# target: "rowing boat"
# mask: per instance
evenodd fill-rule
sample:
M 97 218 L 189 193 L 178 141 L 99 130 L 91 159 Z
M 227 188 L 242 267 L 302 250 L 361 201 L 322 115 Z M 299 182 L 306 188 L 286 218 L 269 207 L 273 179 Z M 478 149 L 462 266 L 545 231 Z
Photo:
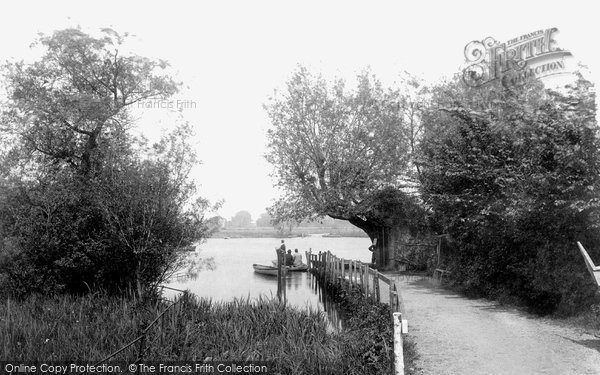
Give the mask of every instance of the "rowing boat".
M 273 276 L 277 276 L 278 272 L 278 271 L 277 267 L 267 266 L 268 265 L 253 264 L 253 267 L 255 272 L 260 274 Z M 287 271 L 285 267 L 282 267 L 282 272 L 286 272 Z

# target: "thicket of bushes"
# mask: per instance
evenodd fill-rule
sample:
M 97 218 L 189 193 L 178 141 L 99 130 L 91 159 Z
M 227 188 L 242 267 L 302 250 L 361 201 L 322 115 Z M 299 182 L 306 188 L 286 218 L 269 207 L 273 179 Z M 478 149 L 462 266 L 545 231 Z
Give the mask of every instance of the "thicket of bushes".
M 600 259 L 599 197 L 600 181 L 600 141 L 596 119 L 595 95 L 590 83 L 581 79 L 560 92 L 543 89 L 539 84 L 530 83 L 522 87 L 506 88 L 499 86 L 468 88 L 454 82 L 438 89 L 432 101 L 437 104 L 424 115 L 425 131 L 422 149 L 424 159 L 422 180 L 424 199 L 431 209 L 434 221 L 451 238 L 444 248 L 444 258 L 455 282 L 468 291 L 497 298 L 507 298 L 521 302 L 540 313 L 572 314 L 592 304 L 597 288 L 588 274 L 575 242 L 580 240 L 590 251 L 593 258 Z
M 146 289 L 164 280 L 180 263 L 181 250 L 206 236 L 207 227 L 202 217 L 204 201 L 186 207 L 193 192 L 193 186 L 187 186 L 184 179 L 174 175 L 182 172 L 166 152 L 151 160 L 130 159 L 117 165 L 107 166 L 92 179 L 83 179 L 76 174 L 60 172 L 45 175 L 36 181 L 12 180 L 0 181 L 2 226 L 0 233 L 3 240 L 0 244 L 0 285 L 4 293 L 19 297 L 31 293 L 83 293 L 99 289 L 112 293 L 124 293 L 131 289 Z

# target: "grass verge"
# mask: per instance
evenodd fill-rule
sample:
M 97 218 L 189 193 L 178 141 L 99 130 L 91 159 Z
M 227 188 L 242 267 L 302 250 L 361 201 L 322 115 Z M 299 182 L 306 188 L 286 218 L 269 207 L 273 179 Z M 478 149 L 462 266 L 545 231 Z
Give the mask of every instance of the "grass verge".
M 343 286 L 338 282 L 330 285 L 330 291 L 341 312 L 344 330 L 348 336 L 352 337 L 347 353 L 354 353 L 349 357 L 358 357 L 359 353 L 363 353 L 363 360 L 357 373 L 390 374 L 394 373 L 393 342 L 393 323 L 390 308 L 388 304 L 374 302 L 365 297 L 358 287 L 353 287 L 346 281 Z M 403 346 L 405 374 L 410 375 L 417 374 L 416 362 L 418 355 L 414 341 L 409 335 L 403 335 Z
M 570 317 L 563 320 L 568 324 L 573 325 L 579 327 L 583 329 L 588 333 L 596 336 L 600 338 L 600 304 L 594 304 L 587 310 L 575 316 Z

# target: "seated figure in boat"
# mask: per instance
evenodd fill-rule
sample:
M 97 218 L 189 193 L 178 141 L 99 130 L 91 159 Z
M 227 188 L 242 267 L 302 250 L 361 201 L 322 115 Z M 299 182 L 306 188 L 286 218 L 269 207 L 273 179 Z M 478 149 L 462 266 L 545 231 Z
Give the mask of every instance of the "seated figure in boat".
M 286 256 L 285 254 L 284 265 L 287 266 L 293 266 L 294 264 L 294 258 L 291 253 L 291 250 L 288 250 Z
M 302 255 L 299 253 L 297 247 L 293 255 L 293 266 L 298 266 L 302 265 Z

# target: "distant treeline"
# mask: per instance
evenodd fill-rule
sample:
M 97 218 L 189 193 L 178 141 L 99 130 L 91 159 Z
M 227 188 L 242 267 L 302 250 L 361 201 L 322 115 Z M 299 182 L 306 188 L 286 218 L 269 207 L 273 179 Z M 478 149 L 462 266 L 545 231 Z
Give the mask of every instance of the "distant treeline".
M 293 220 L 289 220 L 274 224 L 273 219 L 268 213 L 263 213 L 253 222 L 251 214 L 247 211 L 240 211 L 229 220 L 222 217 L 214 217 L 210 220 L 216 232 L 212 237 L 290 237 L 303 236 L 311 234 L 328 234 L 332 236 L 343 237 L 367 237 L 366 233 L 348 222 L 344 220 L 337 220 L 329 217 L 325 217 L 315 221 L 303 221 L 297 222 Z
M 216 232 L 211 236 L 214 238 L 270 238 L 293 237 L 302 237 L 312 235 L 321 235 L 324 237 L 368 237 L 366 233 L 356 228 L 342 229 L 337 228 L 315 227 L 309 227 L 295 228 L 288 232 L 283 233 L 279 230 L 275 228 L 269 228 L 265 227 L 257 228 L 225 228 Z

